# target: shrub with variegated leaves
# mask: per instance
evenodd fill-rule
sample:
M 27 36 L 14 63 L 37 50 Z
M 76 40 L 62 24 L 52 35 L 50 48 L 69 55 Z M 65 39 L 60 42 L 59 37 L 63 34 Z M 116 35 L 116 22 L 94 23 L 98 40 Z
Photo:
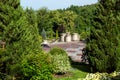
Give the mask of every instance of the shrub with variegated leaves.
M 56 48 L 54 48 L 50 50 L 50 54 L 52 55 L 54 67 L 54 73 L 59 73 L 63 74 L 69 71 L 71 67 L 70 64 L 69 58 L 67 54 L 63 49 L 55 47 Z

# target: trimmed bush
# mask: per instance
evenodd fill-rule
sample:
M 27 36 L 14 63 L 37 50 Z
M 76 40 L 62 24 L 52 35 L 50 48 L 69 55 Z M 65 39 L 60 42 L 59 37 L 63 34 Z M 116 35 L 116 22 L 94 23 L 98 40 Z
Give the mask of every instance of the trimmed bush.
M 54 47 L 54 48 L 50 50 L 50 53 L 52 56 L 54 68 L 54 73 L 58 73 L 63 74 L 69 71 L 71 67 L 70 64 L 69 58 L 67 54 L 64 50 L 60 48 Z
M 21 73 L 24 73 L 22 75 L 24 78 L 24 80 L 52 80 L 53 66 L 51 63 L 51 56 L 49 54 L 45 53 L 40 53 L 36 54 L 33 54 L 27 55 L 25 59 L 24 58 L 21 64 L 22 68 Z

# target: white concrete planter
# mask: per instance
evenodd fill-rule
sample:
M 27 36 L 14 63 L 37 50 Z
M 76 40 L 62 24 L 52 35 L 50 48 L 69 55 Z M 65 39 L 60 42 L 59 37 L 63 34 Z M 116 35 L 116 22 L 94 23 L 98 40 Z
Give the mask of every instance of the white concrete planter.
M 79 41 L 80 39 L 79 34 L 77 33 L 73 33 L 72 38 L 73 41 Z
M 44 39 L 43 44 L 48 44 L 48 42 L 49 41 L 45 40 Z
M 66 33 L 61 33 L 60 41 L 62 42 L 66 41 L 65 40 Z
M 71 37 L 70 33 L 67 33 L 65 37 L 65 41 L 67 42 L 71 42 Z

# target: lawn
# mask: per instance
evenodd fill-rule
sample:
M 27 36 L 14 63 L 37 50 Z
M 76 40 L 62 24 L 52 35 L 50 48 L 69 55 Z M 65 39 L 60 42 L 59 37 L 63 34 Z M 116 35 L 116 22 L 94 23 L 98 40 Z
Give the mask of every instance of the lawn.
M 72 63 L 72 69 L 70 70 L 71 71 L 64 75 L 54 75 L 54 80 L 76 80 L 80 78 L 85 78 L 86 76 L 90 71 L 90 69 L 88 65 L 80 63 Z

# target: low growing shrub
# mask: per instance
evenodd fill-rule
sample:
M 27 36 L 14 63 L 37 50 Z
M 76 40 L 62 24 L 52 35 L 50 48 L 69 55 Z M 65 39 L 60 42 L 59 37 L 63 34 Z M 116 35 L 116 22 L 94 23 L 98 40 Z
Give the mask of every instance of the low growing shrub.
M 53 66 L 51 63 L 51 56 L 49 54 L 45 53 L 37 53 L 39 54 L 35 54 L 27 55 L 26 58 L 24 58 L 21 64 L 22 68 L 22 71 L 23 75 L 22 73 L 24 80 L 52 80 Z
M 50 54 L 52 55 L 52 59 L 54 67 L 54 73 L 58 73 L 63 74 L 69 71 L 71 67 L 68 55 L 67 54 L 65 50 L 64 52 L 64 50 L 60 48 L 54 47 L 54 48 L 50 50 Z

